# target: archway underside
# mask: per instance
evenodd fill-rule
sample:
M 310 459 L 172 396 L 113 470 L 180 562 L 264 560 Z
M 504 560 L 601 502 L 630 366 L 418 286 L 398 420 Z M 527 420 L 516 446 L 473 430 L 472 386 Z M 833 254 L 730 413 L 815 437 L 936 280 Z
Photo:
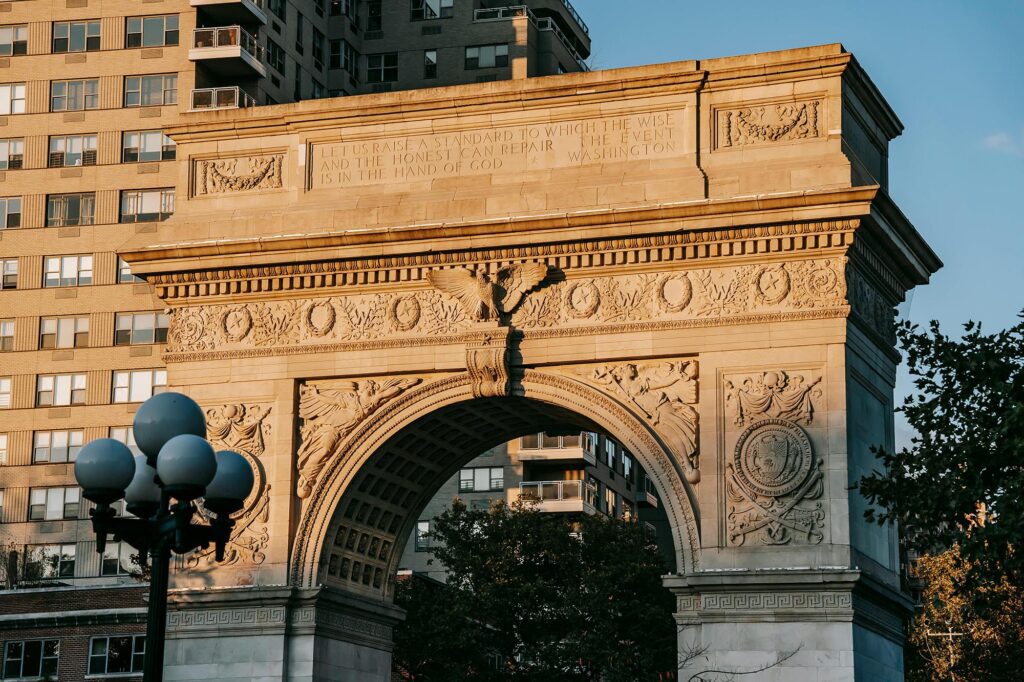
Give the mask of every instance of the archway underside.
M 343 496 L 330 526 L 321 563 L 320 581 L 351 590 L 390 594 L 389 578 L 396 569 L 407 537 L 421 512 L 442 484 L 470 460 L 491 448 L 530 432 L 575 429 L 605 432 L 600 425 L 572 411 L 550 404 L 521 397 L 476 399 L 442 407 L 406 426 L 375 453 L 360 470 Z

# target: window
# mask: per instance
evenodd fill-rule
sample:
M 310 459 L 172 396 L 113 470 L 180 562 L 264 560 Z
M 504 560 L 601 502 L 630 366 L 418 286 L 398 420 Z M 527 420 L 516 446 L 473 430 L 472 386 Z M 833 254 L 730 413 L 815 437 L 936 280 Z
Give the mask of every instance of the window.
M 95 51 L 100 49 L 100 20 L 92 21 L 66 22 L 54 22 L 53 30 L 52 52 L 57 53 Z
M 84 315 L 79 317 L 45 318 L 40 319 L 40 329 L 39 348 L 44 349 L 82 348 L 89 346 L 89 317 Z
M 314 27 L 312 37 L 312 54 L 314 61 L 314 66 L 319 70 L 323 70 L 325 35 L 315 28 Z
M 149 312 L 151 313 L 128 313 L 116 315 L 115 336 L 115 345 L 133 345 L 159 343 L 166 343 L 169 320 L 166 313 Z
M 122 259 L 118 257 L 118 283 L 129 283 L 144 282 L 144 278 L 132 275 L 129 264 Z
M 382 17 L 382 0 L 368 0 L 367 5 L 367 18 L 366 31 L 371 32 L 377 32 L 382 31 L 383 26 Z
M 480 468 L 469 468 L 460 470 L 459 487 L 459 492 L 476 492 L 495 491 L 504 489 L 503 467 L 482 467 Z
M 172 160 L 176 159 L 176 144 L 172 139 L 158 130 L 151 131 L 132 131 L 123 133 L 122 161 L 126 163 L 145 162 Z
M 437 79 L 437 67 L 438 63 L 437 54 L 437 50 L 426 50 L 424 53 L 424 79 Z
M 269 65 L 284 76 L 286 67 L 286 57 L 283 48 L 269 38 L 267 40 L 267 56 Z
M 49 520 L 72 519 L 79 517 L 80 493 L 78 487 L 57 487 L 55 488 L 36 488 L 30 489 L 29 506 L 29 521 Z
M 465 51 L 465 69 L 469 70 L 486 68 L 503 67 L 507 67 L 509 63 L 508 56 L 508 44 L 497 44 L 471 47 L 467 47 Z
M 294 83 L 293 98 L 296 102 L 302 99 L 301 92 L 301 71 L 297 63 L 294 76 Z
M 105 576 L 128 575 L 132 570 L 131 556 L 137 552 L 127 543 L 122 541 L 116 542 L 108 541 L 105 546 L 101 562 L 100 575 Z
M 413 21 L 419 21 L 440 18 L 448 18 L 453 16 L 453 0 L 411 0 L 411 14 L 410 19 Z
M 8 170 L 19 169 L 23 167 L 24 153 L 24 140 L 21 138 L 10 138 L 8 139 L 0 139 L 0 170 Z
M 300 12 L 296 12 L 296 36 L 295 49 L 298 54 L 302 55 L 304 52 L 304 17 Z
M 23 55 L 27 53 L 27 25 L 0 26 L 0 56 L 8 56 Z
M 32 463 L 59 463 L 74 462 L 83 445 L 84 434 L 83 430 L 61 430 L 57 431 L 37 431 L 34 435 Z
M 613 517 L 616 515 L 617 499 L 617 495 L 615 491 L 609 488 L 605 487 L 604 494 L 605 511 L 608 516 Z
M 5 259 L 0 261 L 0 269 L 2 269 L 2 278 L 0 278 L 0 289 L 14 289 L 17 287 L 18 273 L 18 259 Z
M 55 81 L 51 83 L 51 111 L 55 112 L 66 111 L 75 111 L 97 109 L 99 105 L 99 79 L 86 79 L 85 80 L 63 81 Z
M 331 0 L 330 9 L 330 16 L 346 16 L 353 19 L 356 15 L 355 10 L 356 0 Z
M 0 517 L 1 519 L 3 514 L 4 498 L 4 490 L 0 488 Z
M 339 68 L 347 70 L 351 76 L 355 76 L 357 70 L 358 54 L 349 42 L 342 39 L 330 41 L 330 55 L 329 68 L 335 69 Z
M 8 641 L 5 646 L 4 656 L 3 678 L 31 678 L 56 676 L 58 671 L 59 645 L 59 639 L 42 640 Z
M 126 426 L 124 427 L 111 427 L 109 430 L 109 437 L 126 445 L 131 450 L 133 455 L 137 455 L 142 454 L 141 449 L 138 448 L 134 435 L 132 426 Z
M 30 580 L 39 579 L 66 578 L 74 577 L 75 567 L 75 552 L 76 546 L 72 544 L 51 544 L 47 545 L 27 545 L 25 549 L 25 577 Z
M 11 407 L 11 391 L 12 381 L 11 377 L 0 377 L 0 409 L 7 409 Z
M 616 444 L 610 440 L 605 440 L 605 447 L 606 461 L 608 468 L 614 471 L 616 467 Z
M 95 210 L 95 193 L 76 193 L 72 194 L 48 195 L 47 200 L 47 227 L 55 227 L 89 225 L 94 224 Z
M 0 433 L 0 465 L 6 465 L 7 461 L 8 441 L 8 433 Z
M 179 39 L 179 20 L 178 15 L 157 15 L 159 16 L 128 17 L 126 23 L 126 48 L 147 47 L 154 47 L 178 45 Z
M 14 341 L 15 325 L 14 320 L 0 320 L 0 351 L 9 351 L 13 350 Z
M 48 163 L 49 167 L 69 167 L 95 165 L 97 160 L 97 135 L 77 135 L 74 136 L 50 137 Z
M 145 635 L 126 635 L 125 636 L 93 637 L 90 642 L 90 647 L 88 675 L 97 675 L 142 672 L 145 649 Z
M 579 447 L 580 443 L 580 434 L 573 434 L 560 436 L 549 434 L 544 432 L 540 433 L 527 434 L 520 439 L 520 447 L 523 449 L 537 449 L 535 448 L 549 449 L 570 448 Z
M 398 53 L 385 53 L 385 54 L 367 55 L 367 83 L 375 83 L 394 82 L 398 80 Z
M 325 14 L 324 4 L 324 0 L 314 0 L 314 5 L 315 11 L 318 16 L 323 17 Z
M 415 551 L 420 552 L 427 551 L 430 546 L 430 540 L 428 535 L 430 531 L 430 525 L 429 521 L 418 521 L 415 532 Z
M 156 222 L 165 220 L 173 214 L 175 201 L 175 191 L 173 188 L 166 189 L 121 191 L 121 223 Z
M 276 16 L 282 21 L 286 23 L 286 0 L 268 0 L 268 6 L 271 11 Z
M 85 404 L 86 390 L 86 374 L 61 374 L 59 375 L 42 375 L 37 377 L 37 396 L 36 407 L 53 406 L 81 405 Z
M 21 197 L 15 197 L 13 198 L 0 198 L 0 229 L 12 228 L 16 228 L 20 226 L 21 218 Z
M 149 370 L 115 371 L 113 375 L 113 403 L 143 402 L 154 395 L 167 390 L 167 379 L 166 370 L 155 369 Z
M 632 481 L 633 469 L 633 460 L 629 455 L 623 454 L 622 459 L 622 469 L 623 477 L 628 481 Z
M 167 74 L 165 75 L 130 76 L 125 78 L 125 96 L 124 103 L 126 107 L 172 105 L 177 103 L 177 74 Z
M 311 79 L 311 91 L 310 95 L 312 99 L 317 99 L 325 97 L 326 93 L 326 90 L 322 83 L 319 82 L 315 79 Z
M 25 113 L 26 105 L 26 85 L 23 83 L 11 83 L 7 84 L 0 84 L 0 115 L 20 114 Z

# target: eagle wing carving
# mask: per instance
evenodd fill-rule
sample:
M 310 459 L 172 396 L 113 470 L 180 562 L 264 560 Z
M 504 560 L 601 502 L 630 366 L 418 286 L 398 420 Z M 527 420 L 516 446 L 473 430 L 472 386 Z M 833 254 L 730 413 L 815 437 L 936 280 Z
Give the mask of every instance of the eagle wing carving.
M 482 306 L 490 308 L 492 302 L 483 300 L 481 282 L 476 273 L 464 268 L 447 270 L 432 270 L 427 273 L 427 278 L 430 284 L 439 290 L 456 298 L 467 314 L 473 319 L 480 319 Z
M 531 262 L 512 265 L 501 269 L 497 276 L 497 282 L 502 291 L 501 307 L 503 312 L 507 314 L 511 313 L 527 293 L 542 282 L 546 278 L 548 271 L 547 263 L 540 262 Z

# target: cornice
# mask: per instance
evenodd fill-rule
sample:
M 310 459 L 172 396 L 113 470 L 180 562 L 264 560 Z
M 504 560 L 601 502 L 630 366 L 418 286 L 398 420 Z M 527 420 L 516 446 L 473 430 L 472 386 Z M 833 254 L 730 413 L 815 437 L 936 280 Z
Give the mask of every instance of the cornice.
M 165 281 L 153 275 L 198 269 L 199 262 L 206 260 L 205 269 L 229 270 L 258 263 L 263 267 L 296 261 L 298 256 L 304 261 L 359 259 L 373 253 L 372 268 L 387 259 L 423 253 L 423 242 L 446 244 L 445 252 L 431 252 L 421 256 L 423 265 L 455 261 L 447 260 L 443 253 L 480 252 L 481 237 L 487 237 L 487 244 L 501 243 L 516 258 L 529 257 L 535 248 L 578 248 L 571 245 L 586 243 L 586 232 L 596 227 L 631 238 L 635 235 L 673 235 L 674 240 L 689 231 L 699 231 L 700 237 L 674 243 L 697 243 L 714 229 L 800 222 L 810 222 L 851 219 L 868 213 L 878 190 L 877 186 L 848 189 L 784 193 L 724 200 L 705 200 L 550 214 L 516 216 L 491 220 L 289 234 L 247 238 L 158 243 L 119 253 L 137 272 L 156 285 Z M 161 226 L 165 234 L 176 231 L 172 220 Z

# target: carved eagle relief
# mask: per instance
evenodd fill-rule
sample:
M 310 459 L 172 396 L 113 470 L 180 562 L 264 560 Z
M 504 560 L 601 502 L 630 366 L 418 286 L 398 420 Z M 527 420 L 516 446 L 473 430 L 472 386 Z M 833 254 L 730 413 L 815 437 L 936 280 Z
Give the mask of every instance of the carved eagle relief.
M 502 314 L 510 314 L 522 300 L 524 296 L 544 280 L 548 272 L 548 266 L 540 261 L 507 266 L 500 269 L 493 280 L 486 272 L 463 268 L 447 270 L 433 270 L 427 273 L 427 279 L 435 288 L 456 298 L 469 317 L 476 321 L 499 320 Z

